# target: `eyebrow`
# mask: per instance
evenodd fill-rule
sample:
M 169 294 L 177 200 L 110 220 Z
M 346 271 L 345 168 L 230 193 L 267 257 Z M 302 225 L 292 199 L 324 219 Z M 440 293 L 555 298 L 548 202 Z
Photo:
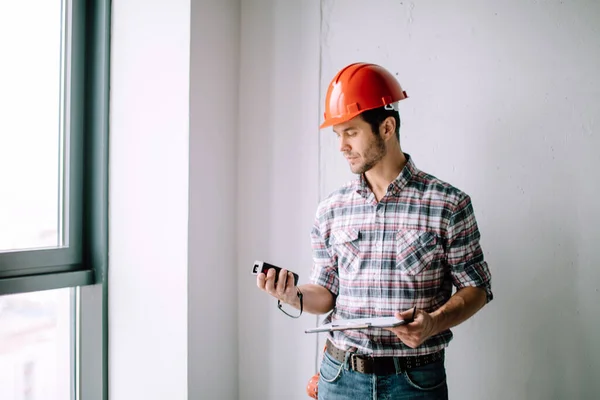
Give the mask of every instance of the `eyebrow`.
M 356 130 L 359 128 L 353 127 L 349 127 L 344 129 L 340 132 L 338 132 L 334 130 L 334 131 L 336 134 L 345 133 L 351 130 Z

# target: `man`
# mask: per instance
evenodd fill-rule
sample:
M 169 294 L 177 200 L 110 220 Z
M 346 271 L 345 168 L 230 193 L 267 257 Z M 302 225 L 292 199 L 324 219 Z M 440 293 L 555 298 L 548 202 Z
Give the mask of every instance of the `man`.
M 468 319 L 493 298 L 490 273 L 479 244 L 480 237 L 470 197 L 458 189 L 418 169 L 411 156 L 402 151 L 399 141 L 400 120 L 396 103 L 408 97 L 391 73 L 376 64 L 356 63 L 343 68 L 332 80 L 327 93 L 324 121 L 320 128 L 332 126 L 339 140 L 340 149 L 357 179 L 336 190 L 319 204 L 312 232 L 314 263 L 310 278 L 312 282 L 295 288 L 291 273 L 282 269 L 276 286 L 274 269 L 257 277 L 257 286 L 289 306 L 316 314 L 331 312 L 324 322 L 342 319 L 391 316 L 413 322 L 394 328 L 336 331 L 329 334 L 320 370 L 318 385 L 318 399 L 448 399 L 444 358 L 444 350 L 452 339 L 451 328 Z

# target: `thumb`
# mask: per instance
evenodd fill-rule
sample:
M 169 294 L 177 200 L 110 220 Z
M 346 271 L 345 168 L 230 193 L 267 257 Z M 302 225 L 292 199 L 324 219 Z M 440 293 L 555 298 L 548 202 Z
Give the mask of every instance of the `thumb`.
M 408 322 L 412 322 L 414 319 L 416 315 L 416 306 L 414 307 L 409 309 L 401 312 L 396 312 L 395 314 L 396 318 L 408 321 Z

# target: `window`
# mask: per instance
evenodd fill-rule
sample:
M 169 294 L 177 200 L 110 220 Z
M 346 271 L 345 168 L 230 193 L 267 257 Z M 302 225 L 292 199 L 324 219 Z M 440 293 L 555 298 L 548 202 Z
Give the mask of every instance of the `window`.
M 64 139 L 64 122 L 59 109 L 64 101 L 61 78 L 64 73 L 65 42 L 63 38 L 65 29 L 60 1 L 37 1 L 32 5 L 37 12 L 29 13 L 30 4 L 22 2 L 0 4 L 0 34 L 3 39 L 2 53 L 4 59 L 14 61 L 2 63 L 0 107 L 4 111 L 0 123 L 0 170 L 4 172 L 0 191 L 0 217 L 5 228 L 0 233 L 0 251 L 21 250 L 32 248 L 55 248 L 63 245 L 63 235 L 59 235 L 61 214 L 64 199 L 60 196 L 61 186 L 65 184 L 58 167 L 63 165 L 61 146 Z M 37 117 L 31 119 L 32 110 Z
M 71 395 L 73 360 L 71 356 L 71 346 L 73 334 L 71 288 L 0 296 L 0 398 L 14 400 L 54 400 L 69 399 Z
M 107 398 L 106 322 L 107 318 L 107 158 L 108 70 L 110 6 L 108 0 L 31 0 L 0 3 L 0 172 L 0 398 L 7 400 L 67 400 Z

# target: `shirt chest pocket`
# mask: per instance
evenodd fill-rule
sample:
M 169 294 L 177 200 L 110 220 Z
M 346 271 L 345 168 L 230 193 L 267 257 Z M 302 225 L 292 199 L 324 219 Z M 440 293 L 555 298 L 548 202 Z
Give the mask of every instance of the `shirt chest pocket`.
M 435 260 L 443 254 L 440 244 L 440 240 L 435 233 L 427 231 L 413 230 L 401 230 L 396 233 L 396 241 L 397 245 L 396 254 L 396 267 L 400 269 L 402 273 L 410 275 L 417 275 L 429 266 Z
M 341 272 L 348 271 L 352 271 L 357 270 L 360 262 L 359 230 L 352 228 L 344 228 L 340 229 L 337 229 L 332 232 L 330 243 L 335 254 L 337 256 L 338 266 Z

